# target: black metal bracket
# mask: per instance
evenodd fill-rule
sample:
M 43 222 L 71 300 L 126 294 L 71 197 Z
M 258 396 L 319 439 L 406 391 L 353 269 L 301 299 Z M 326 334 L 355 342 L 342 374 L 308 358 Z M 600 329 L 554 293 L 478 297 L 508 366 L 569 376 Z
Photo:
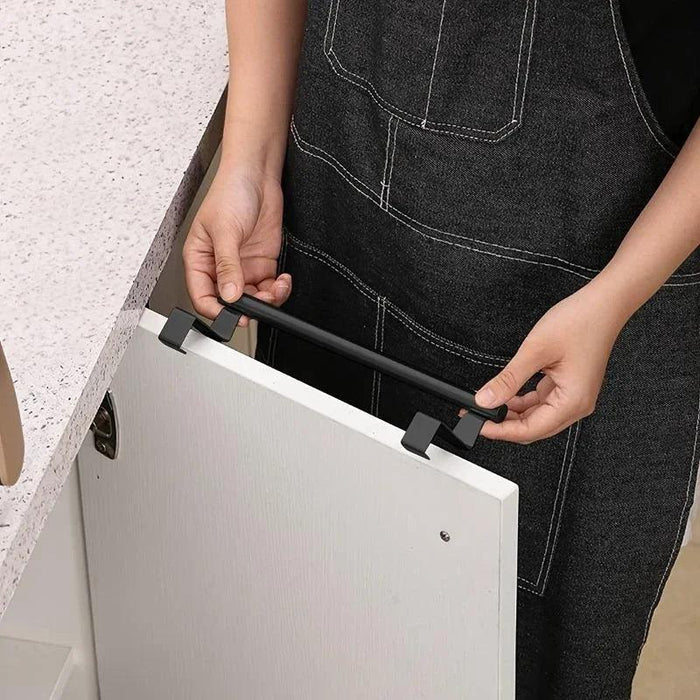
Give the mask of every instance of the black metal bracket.
M 241 314 L 228 308 L 224 307 L 213 322 L 209 326 L 193 314 L 178 307 L 174 307 L 158 337 L 160 341 L 169 347 L 185 354 L 182 345 L 190 330 L 194 329 L 211 339 L 221 342 L 229 342 L 240 319 Z
M 454 447 L 462 449 L 473 447 L 483 425 L 487 418 L 478 414 L 467 411 L 460 419 L 453 430 L 440 421 L 421 412 L 417 412 L 408 427 L 401 441 L 404 448 L 429 460 L 427 449 L 436 436 L 441 437 Z

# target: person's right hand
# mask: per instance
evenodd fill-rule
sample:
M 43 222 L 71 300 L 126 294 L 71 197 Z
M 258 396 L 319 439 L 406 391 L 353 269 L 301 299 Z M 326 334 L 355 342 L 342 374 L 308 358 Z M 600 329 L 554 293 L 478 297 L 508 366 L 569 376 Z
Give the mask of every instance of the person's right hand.
M 222 310 L 216 295 L 227 301 L 235 301 L 245 292 L 277 306 L 281 305 L 290 296 L 292 280 L 289 274 L 276 275 L 278 257 L 280 252 L 283 198 L 279 180 L 262 172 L 241 168 L 226 167 L 221 164 L 210 188 L 194 219 L 183 249 L 186 283 L 195 311 L 212 319 Z M 249 320 L 244 315 L 239 325 L 246 326 Z

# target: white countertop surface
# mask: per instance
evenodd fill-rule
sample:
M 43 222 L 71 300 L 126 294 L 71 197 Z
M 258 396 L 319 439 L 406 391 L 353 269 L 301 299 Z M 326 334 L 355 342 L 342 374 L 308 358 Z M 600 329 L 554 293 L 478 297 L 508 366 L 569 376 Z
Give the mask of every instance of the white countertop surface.
M 0 337 L 16 387 L 24 432 L 26 453 L 23 473 L 17 486 L 0 488 L 0 613 L 4 611 L 134 329 L 170 248 L 175 234 L 216 147 L 222 113 L 220 100 L 228 78 L 223 0 L 171 0 L 167 4 L 133 0 L 58 0 L 54 4 L 36 0 L 5 0 L 0 25 L 0 141 L 3 167 L 0 182 Z

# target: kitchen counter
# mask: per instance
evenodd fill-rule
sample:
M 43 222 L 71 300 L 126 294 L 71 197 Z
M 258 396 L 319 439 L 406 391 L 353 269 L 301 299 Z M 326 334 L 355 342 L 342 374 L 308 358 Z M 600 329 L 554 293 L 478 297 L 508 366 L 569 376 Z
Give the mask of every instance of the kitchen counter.
M 35 0 L 6 0 L 0 32 L 0 139 L 3 165 L 0 186 L 0 337 L 16 388 L 25 438 L 25 459 L 22 476 L 16 486 L 0 488 L 0 614 L 5 609 L 147 301 L 181 223 L 220 139 L 227 71 L 224 0 L 175 0 L 160 6 L 134 0 L 62 0 L 49 4 Z

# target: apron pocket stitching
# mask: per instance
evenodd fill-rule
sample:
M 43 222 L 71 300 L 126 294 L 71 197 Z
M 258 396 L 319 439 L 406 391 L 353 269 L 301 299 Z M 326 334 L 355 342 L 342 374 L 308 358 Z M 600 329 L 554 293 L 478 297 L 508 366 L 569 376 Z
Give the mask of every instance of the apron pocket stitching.
M 521 581 L 531 585 L 539 595 L 543 594 L 547 584 L 560 527 L 564 504 L 568 490 L 568 486 L 580 430 L 580 420 L 568 428 L 567 441 L 564 452 L 557 491 L 555 495 L 547 540 L 540 568 L 536 582 L 532 582 L 519 576 Z M 573 430 L 573 440 L 570 439 Z M 542 577 L 544 572 L 544 580 Z
M 396 149 L 397 133 L 398 132 L 399 120 L 395 118 L 395 124 L 393 134 L 393 141 L 391 159 L 386 187 L 384 194 L 384 201 L 382 205 L 380 202 L 380 207 L 386 211 L 388 211 L 390 190 L 394 167 L 394 161 Z
M 553 255 L 511 247 L 471 238 L 432 227 L 415 219 L 393 206 L 387 202 L 386 212 L 393 218 L 411 230 L 426 238 L 443 244 L 465 249 L 481 254 L 521 263 L 538 265 L 562 271 L 587 280 L 592 279 L 600 270 L 583 266 Z M 357 192 L 381 208 L 381 197 L 369 186 L 354 175 L 333 156 L 322 148 L 306 141 L 300 135 L 294 119 L 292 119 L 290 129 L 295 143 L 301 152 L 324 162 L 332 168 Z M 519 253 L 561 262 L 562 266 L 556 263 L 529 259 L 481 249 L 466 244 L 449 241 L 433 236 L 414 226 L 410 222 L 433 232 L 492 248 Z M 688 273 L 678 273 L 671 276 L 663 286 L 668 287 L 695 286 L 700 284 L 700 280 L 689 282 L 678 282 L 672 281 L 686 277 L 696 277 L 700 275 L 700 271 Z M 587 271 L 588 274 L 570 268 Z
M 343 65 L 334 48 L 334 43 L 341 0 L 331 0 L 323 44 L 323 50 L 330 66 L 336 75 L 366 92 L 380 108 L 411 125 L 422 129 L 480 141 L 497 143 L 517 129 L 521 123 L 534 39 L 534 27 L 538 0 L 534 0 L 532 12 L 530 16 L 530 0 L 526 2 L 518 54 L 518 62 L 513 91 L 513 112 L 512 119 L 498 129 L 490 130 L 448 122 L 440 122 L 427 119 L 427 107 L 424 119 L 399 107 L 382 96 L 370 80 L 350 70 Z M 529 18 L 530 22 L 529 42 L 522 92 L 519 98 L 520 86 L 520 75 L 523 64 L 523 48 Z M 481 137 L 447 130 L 439 127 L 448 127 L 486 135 Z M 439 48 L 438 38 L 435 57 Z
M 442 35 L 446 5 L 447 0 L 443 0 L 442 4 L 438 34 L 434 54 L 432 67 L 428 90 L 428 92 L 424 117 L 421 123 L 421 127 L 425 127 L 429 123 L 428 116 L 433 85 L 437 63 L 437 59 L 439 52 Z
M 353 79 L 339 72 L 335 64 L 337 63 L 344 72 L 354 75 L 341 66 L 335 53 L 331 50 L 327 55 L 331 67 L 337 76 L 366 91 L 381 109 L 407 124 L 425 131 L 455 136 L 460 138 L 489 143 L 498 143 L 514 132 L 521 126 L 521 122 L 515 121 L 509 122 L 494 133 L 469 127 L 455 125 L 453 128 L 464 129 L 470 131 L 476 131 L 484 133 L 492 133 L 491 137 L 473 135 L 468 133 L 462 133 L 442 128 L 437 128 L 426 125 L 422 125 L 422 118 L 412 115 L 389 103 L 389 108 L 381 103 L 385 101 L 371 84 L 365 85 L 368 81 L 358 76 Z M 403 116 L 396 114 L 396 111 L 401 112 Z
M 592 279 L 595 275 L 583 274 L 556 264 L 535 260 L 531 260 L 480 249 L 465 244 L 452 241 L 447 241 L 429 234 L 413 226 L 409 221 L 430 231 L 462 240 L 466 240 L 481 245 L 559 261 L 566 265 L 590 271 L 597 274 L 599 270 L 582 266 L 552 255 L 504 246 L 441 230 L 423 223 L 391 205 L 387 203 L 386 212 L 400 223 L 426 238 L 440 243 L 465 249 L 478 253 L 522 263 L 540 265 L 560 270 L 588 280 Z M 303 139 L 299 133 L 295 119 L 291 119 L 291 132 L 296 145 L 303 153 L 327 163 L 331 167 L 355 190 L 375 204 L 381 205 L 380 197 L 371 187 L 354 175 L 333 156 L 322 148 Z
M 547 552 L 550 545 L 559 496 L 564 479 L 564 474 L 568 456 L 570 455 L 569 450 L 570 440 L 571 442 L 572 425 L 568 430 L 567 439 L 562 460 L 557 488 L 554 499 L 554 503 L 549 525 L 547 539 L 545 545 L 543 557 L 535 583 L 523 577 L 520 577 L 522 581 L 530 584 L 538 589 L 540 583 L 545 565 Z
M 470 349 L 440 335 L 419 323 L 396 305 L 384 297 L 384 306 L 394 318 L 416 335 L 426 341 L 445 351 L 462 357 L 469 361 L 497 368 L 503 368 L 509 359 L 486 354 Z M 300 240 L 288 232 L 287 235 L 290 241 L 290 245 L 302 253 L 323 263 L 348 280 L 359 291 L 368 298 L 374 300 L 381 295 L 363 281 L 353 272 L 344 265 L 328 254 L 310 243 Z M 498 362 L 489 362 L 478 358 L 496 359 Z M 311 248 L 317 255 L 304 248 Z
M 574 426 L 570 426 L 569 431 L 575 428 L 574 436 L 571 447 L 571 452 L 568 461 L 565 480 L 558 511 L 556 528 L 554 534 L 548 559 L 547 569 L 542 584 L 542 591 L 544 591 L 548 582 L 555 549 L 557 544 L 565 502 L 566 496 L 568 492 L 568 486 L 577 447 L 581 421 L 577 421 Z
M 431 339 L 427 333 L 433 334 L 415 321 L 408 322 L 390 308 L 388 312 L 408 329 L 424 341 L 444 351 L 461 357 L 471 362 L 500 369 L 504 366 L 504 363 L 496 363 L 483 360 L 477 359 L 466 353 L 449 347 L 446 343 L 454 344 L 453 342 L 438 336 L 439 340 Z M 391 306 L 395 305 L 390 302 Z
M 472 350 L 438 334 L 426 327 L 420 324 L 397 306 L 391 302 L 388 303 L 393 308 L 390 312 L 396 319 L 405 325 L 410 324 L 416 326 L 415 334 L 427 334 L 433 338 L 447 350 L 448 348 L 443 346 L 450 346 L 456 349 L 456 354 L 464 355 L 465 354 L 474 355 L 480 358 L 495 360 L 495 363 L 482 363 L 492 366 L 500 368 L 504 367 L 510 359 L 506 357 L 492 355 L 478 351 Z

